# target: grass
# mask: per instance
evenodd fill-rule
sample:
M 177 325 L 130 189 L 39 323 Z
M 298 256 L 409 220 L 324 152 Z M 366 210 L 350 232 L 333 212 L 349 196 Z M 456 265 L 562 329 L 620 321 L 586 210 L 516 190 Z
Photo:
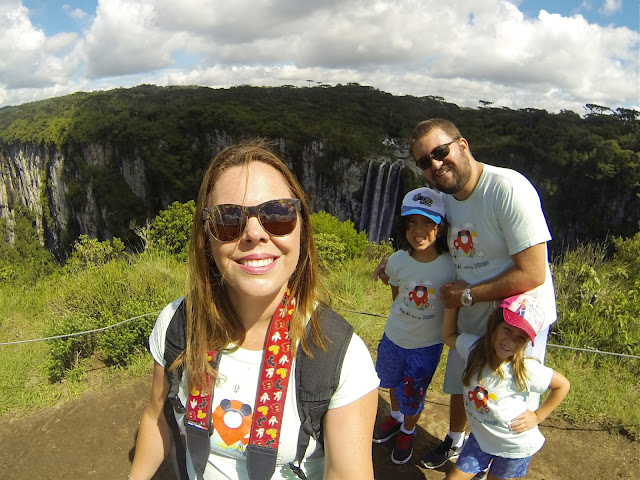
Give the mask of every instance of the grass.
M 165 257 L 145 255 L 135 261 L 117 260 L 92 269 L 53 277 L 30 286 L 0 284 L 0 343 L 41 337 L 63 318 L 80 313 L 91 318 L 101 315 L 112 322 L 162 308 L 165 304 L 183 294 L 184 265 Z M 550 342 L 578 347 L 592 346 L 629 349 L 629 353 L 637 355 L 637 317 L 629 318 L 630 313 L 606 306 L 606 298 L 597 297 L 588 308 L 584 301 L 576 302 L 576 295 L 593 298 L 593 289 L 605 287 L 607 292 L 622 291 L 628 300 L 625 308 L 637 309 L 633 288 L 618 282 L 637 281 L 634 272 L 625 274 L 622 264 L 602 262 L 599 250 L 594 249 L 596 260 L 590 259 L 588 253 L 579 252 L 556 267 L 559 313 L 558 328 L 554 327 Z M 127 367 L 105 368 L 98 349 L 91 357 L 75 359 L 62 381 L 50 383 L 46 366 L 50 347 L 45 341 L 15 345 L 0 346 L 0 415 L 26 412 L 73 398 L 87 389 L 99 389 L 149 375 L 151 362 L 149 354 L 141 351 L 132 356 Z M 604 356 L 593 353 L 580 353 L 548 347 L 546 363 L 569 378 L 572 384 L 572 391 L 554 414 L 578 426 L 597 425 L 638 440 L 640 420 L 638 372 L 639 360 Z M 347 261 L 332 270 L 324 279 L 332 306 L 348 320 L 367 345 L 374 359 L 378 342 L 382 335 L 391 301 L 390 287 L 372 280 L 372 273 L 377 262 L 363 257 Z M 446 360 L 446 347 L 441 363 L 430 388 L 432 392 L 441 392 Z M 615 322 L 615 329 L 628 331 L 626 336 L 616 334 L 615 339 L 604 338 L 612 328 L 607 322 Z M 600 332 L 594 337 L 593 330 Z
M 168 257 L 148 255 L 131 264 L 126 260 L 113 261 L 99 267 L 66 275 L 57 275 L 28 287 L 0 283 L 0 343 L 45 337 L 55 332 L 56 326 L 71 316 L 81 316 L 110 324 L 144 313 L 159 311 L 164 305 L 182 294 L 184 279 L 184 266 Z M 100 357 L 100 351 L 87 358 L 77 356 L 61 381 L 51 382 L 48 368 L 51 361 L 50 345 L 47 341 L 0 346 L 0 415 L 23 412 L 54 404 L 75 397 L 88 388 L 95 388 L 128 378 L 141 376 L 149 372 L 150 357 L 141 349 L 132 355 L 126 368 L 106 368 Z M 153 325 L 154 318 L 149 316 L 148 324 Z

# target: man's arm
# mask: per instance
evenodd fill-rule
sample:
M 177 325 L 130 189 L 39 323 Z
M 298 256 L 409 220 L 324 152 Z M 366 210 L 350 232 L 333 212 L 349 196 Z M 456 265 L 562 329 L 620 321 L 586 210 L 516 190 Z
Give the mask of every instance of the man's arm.
M 514 264 L 499 275 L 472 286 L 470 292 L 474 302 L 485 302 L 501 300 L 507 297 L 532 290 L 544 283 L 546 274 L 547 262 L 547 256 L 546 243 L 541 243 L 520 251 L 512 256 Z M 462 306 L 460 299 L 464 290 L 468 285 L 465 281 L 459 280 L 453 283 L 444 285 L 440 291 L 440 296 L 446 308 L 454 308 Z
M 385 270 L 388 262 L 388 258 L 382 258 L 379 263 L 376 267 L 373 274 L 373 280 L 376 281 L 380 279 L 383 283 L 388 284 L 390 279 L 389 275 L 386 274 Z

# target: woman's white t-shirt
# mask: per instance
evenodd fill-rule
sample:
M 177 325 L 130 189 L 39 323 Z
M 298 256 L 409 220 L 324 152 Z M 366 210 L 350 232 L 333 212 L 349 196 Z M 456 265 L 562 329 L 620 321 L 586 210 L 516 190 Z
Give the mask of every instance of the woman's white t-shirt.
M 244 453 L 250 430 L 252 413 L 246 415 L 239 412 L 247 412 L 248 408 L 241 409 L 243 405 L 248 405 L 253 413 L 259 373 L 263 352 L 239 348 L 232 352 L 222 353 L 212 404 L 212 411 L 220 410 L 214 420 L 214 432 L 210 439 L 210 454 L 204 476 L 206 480 L 221 479 L 248 480 Z M 329 403 L 329 410 L 350 404 L 378 387 L 379 381 L 368 350 L 363 341 L 354 333 L 346 353 L 338 386 Z M 294 384 L 294 375 L 290 375 L 284 410 L 276 468 L 272 479 L 298 479 L 288 465 L 295 459 L 300 420 L 297 409 L 296 392 Z M 149 338 L 150 351 L 157 364 L 165 366 L 164 351 L 166 331 L 173 315 L 181 302 L 181 298 L 164 307 Z M 324 467 L 324 452 L 316 443 L 312 437 L 301 467 L 309 480 L 322 478 Z M 185 406 L 187 402 L 187 375 L 184 373 L 178 395 Z M 187 451 L 187 467 L 191 479 L 196 477 Z M 175 414 L 179 426 L 184 432 L 184 414 Z M 231 407 L 224 413 L 219 403 L 226 399 Z M 294 361 L 291 369 L 296 369 Z

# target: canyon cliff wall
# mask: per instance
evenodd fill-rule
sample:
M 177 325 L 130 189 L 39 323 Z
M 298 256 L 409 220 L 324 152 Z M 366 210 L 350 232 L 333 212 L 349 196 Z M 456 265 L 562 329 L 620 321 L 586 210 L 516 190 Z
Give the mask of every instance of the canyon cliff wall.
M 103 240 L 118 237 L 136 236 L 127 228 L 132 221 L 141 224 L 174 201 L 186 201 L 169 188 L 158 188 L 142 153 L 148 146 L 141 144 L 128 145 L 126 149 L 107 142 L 62 149 L 27 143 L 9 145 L 0 143 L 0 216 L 12 226 L 14 209 L 21 204 L 33 212 L 41 242 L 59 258 L 63 257 L 67 243 L 82 234 Z M 325 211 L 342 220 L 352 220 L 357 228 L 368 231 L 371 241 L 387 240 L 391 235 L 391 221 L 402 195 L 400 169 L 407 168 L 412 176 L 419 178 L 420 173 L 408 158 L 407 149 L 397 148 L 391 155 L 360 159 L 339 157 L 329 160 L 326 143 L 317 140 L 305 145 L 294 154 L 289 153 L 285 139 L 276 139 L 275 144 L 282 158 L 295 173 L 307 194 L 313 211 Z M 209 159 L 235 140 L 225 132 L 215 131 L 194 139 L 193 144 L 210 152 Z M 136 205 L 128 210 L 118 203 L 126 200 L 125 205 Z M 164 141 L 160 141 L 156 148 L 168 148 Z M 197 187 L 191 197 L 196 198 Z M 185 171 L 185 176 L 195 173 Z

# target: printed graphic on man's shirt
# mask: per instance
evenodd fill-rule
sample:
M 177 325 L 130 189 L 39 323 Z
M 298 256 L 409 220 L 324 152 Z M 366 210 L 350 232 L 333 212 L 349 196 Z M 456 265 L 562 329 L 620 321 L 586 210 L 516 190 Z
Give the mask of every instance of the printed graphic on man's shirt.
M 221 442 L 216 442 L 216 445 L 222 449 L 230 449 L 242 452 L 249 441 L 252 417 L 252 410 L 251 406 L 240 401 L 236 400 L 223 399 L 212 414 L 212 419 L 214 430 L 214 435 L 220 438 Z
M 468 224 L 458 229 L 456 234 L 454 229 L 453 231 L 455 235 L 452 242 L 452 248 L 451 250 L 455 258 L 472 258 L 476 256 L 476 252 L 474 242 L 474 237 L 476 237 L 476 233 L 470 224 Z
M 495 401 L 497 398 L 495 394 L 489 392 L 483 386 L 477 385 L 474 390 L 468 392 L 468 396 L 469 402 L 472 402 L 474 407 L 475 411 L 482 413 L 489 413 L 490 409 L 488 405 L 488 401 L 491 400 Z

